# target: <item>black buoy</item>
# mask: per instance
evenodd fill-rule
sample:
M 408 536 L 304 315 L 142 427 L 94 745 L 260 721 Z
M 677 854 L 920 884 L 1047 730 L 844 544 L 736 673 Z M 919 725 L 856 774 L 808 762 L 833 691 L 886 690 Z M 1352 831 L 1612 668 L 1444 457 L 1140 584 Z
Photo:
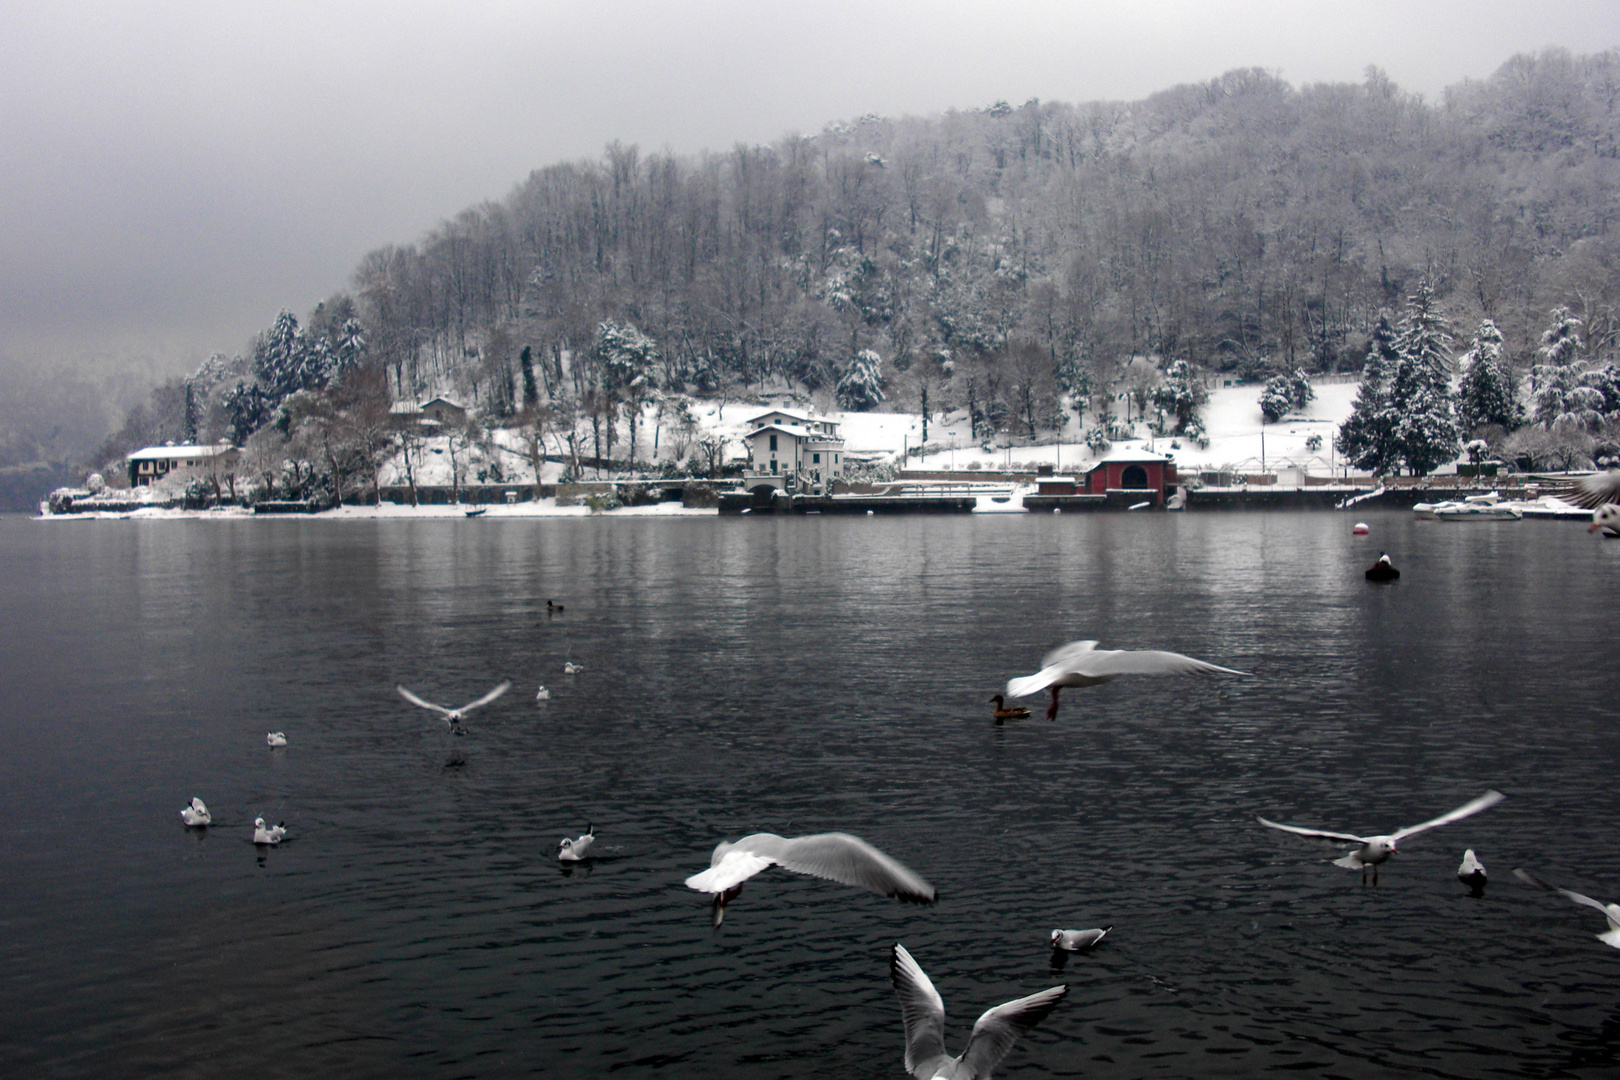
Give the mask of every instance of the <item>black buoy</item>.
M 1364 573 L 1367 580 L 1377 582 L 1389 582 L 1400 578 L 1400 571 L 1393 566 L 1387 553 L 1381 553 L 1376 563 Z

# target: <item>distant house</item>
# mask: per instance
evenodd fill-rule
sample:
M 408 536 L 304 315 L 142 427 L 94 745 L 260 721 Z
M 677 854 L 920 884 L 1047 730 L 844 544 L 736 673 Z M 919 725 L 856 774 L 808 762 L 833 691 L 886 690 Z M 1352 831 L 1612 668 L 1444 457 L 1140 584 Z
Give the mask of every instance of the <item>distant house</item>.
M 239 449 L 226 442 L 209 445 L 168 445 L 145 448 L 126 455 L 130 487 L 147 486 L 174 474 L 188 471 L 191 475 L 220 477 L 234 470 L 239 459 Z
M 783 489 L 822 489 L 843 475 L 844 440 L 839 436 L 837 423 L 782 409 L 774 409 L 750 419 L 744 440 L 749 448 L 749 467 L 744 484 L 750 488 L 767 484 Z
M 1120 450 L 1104 456 L 1086 473 L 1079 492 L 1086 494 L 1106 494 L 1111 491 L 1140 493 L 1162 506 L 1167 490 L 1178 484 L 1175 464 L 1166 456 L 1138 450 Z
M 448 398 L 440 396 L 419 404 L 414 402 L 396 402 L 390 410 L 393 425 L 398 428 L 421 428 L 425 431 L 435 431 L 441 428 L 464 425 L 468 415 L 468 409 Z

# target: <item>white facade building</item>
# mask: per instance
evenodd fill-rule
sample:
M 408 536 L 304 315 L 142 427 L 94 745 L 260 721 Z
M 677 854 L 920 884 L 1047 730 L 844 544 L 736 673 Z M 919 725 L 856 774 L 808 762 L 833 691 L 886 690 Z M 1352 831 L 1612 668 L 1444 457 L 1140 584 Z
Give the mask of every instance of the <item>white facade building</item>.
M 235 469 L 239 456 L 237 448 L 226 442 L 209 445 L 170 445 L 145 448 L 126 455 L 130 487 L 146 486 L 174 474 L 186 472 L 192 475 L 212 476 L 217 479 Z
M 843 475 L 844 440 L 839 436 L 837 423 L 786 410 L 775 409 L 748 420 L 749 432 L 743 437 L 749 448 L 750 467 L 744 483 L 751 488 L 768 482 L 784 490 L 821 490 Z

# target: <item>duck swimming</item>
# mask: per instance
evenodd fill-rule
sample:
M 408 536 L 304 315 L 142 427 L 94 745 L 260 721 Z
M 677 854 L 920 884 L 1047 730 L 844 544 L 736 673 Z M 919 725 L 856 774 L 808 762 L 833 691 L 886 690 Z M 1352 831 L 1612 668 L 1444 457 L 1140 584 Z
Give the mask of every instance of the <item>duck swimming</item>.
M 1008 707 L 1004 705 L 1005 699 L 1002 694 L 997 694 L 988 700 L 996 705 L 993 711 L 994 718 L 999 722 L 1009 719 L 1015 719 L 1028 718 L 1031 714 L 1028 708 L 1021 706 L 1012 706 Z

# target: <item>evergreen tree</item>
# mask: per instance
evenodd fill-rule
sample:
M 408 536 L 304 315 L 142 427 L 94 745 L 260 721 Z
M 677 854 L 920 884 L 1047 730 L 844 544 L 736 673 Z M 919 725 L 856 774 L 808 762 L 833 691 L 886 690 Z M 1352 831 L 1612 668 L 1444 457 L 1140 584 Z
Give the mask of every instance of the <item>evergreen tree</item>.
M 1354 466 L 1381 476 L 1397 471 L 1401 459 L 1394 435 L 1395 417 L 1388 407 L 1388 391 L 1397 357 L 1395 348 L 1396 334 L 1387 312 L 1383 312 L 1375 329 L 1352 414 L 1341 427 L 1336 440 L 1337 450 Z
M 1543 334 L 1540 351 L 1546 364 L 1564 366 L 1573 364 L 1584 347 L 1579 333 L 1583 323 L 1574 315 L 1567 306 L 1560 305 L 1549 313 L 1550 326 Z
M 1199 410 L 1208 398 L 1208 393 L 1191 364 L 1186 359 L 1179 359 L 1172 362 L 1166 370 L 1164 382 L 1154 389 L 1153 405 L 1175 416 L 1174 434 L 1187 434 L 1189 426 L 1199 420 Z
M 1302 368 L 1296 368 L 1291 371 L 1272 376 L 1264 386 L 1260 400 L 1260 406 L 1265 419 L 1270 422 L 1278 422 L 1290 409 L 1303 408 L 1315 396 L 1308 377 Z
M 854 356 L 835 388 L 836 397 L 844 408 L 853 411 L 868 411 L 884 400 L 885 396 L 882 388 L 881 359 L 877 353 L 870 349 L 863 349 Z
M 203 395 L 196 385 L 194 379 L 186 379 L 184 383 L 184 408 L 182 426 L 182 439 L 184 443 L 195 445 L 199 439 Z
M 1461 374 L 1458 393 L 1458 421 L 1463 432 L 1471 434 L 1485 425 L 1496 425 L 1511 430 L 1522 424 L 1522 411 L 1516 399 L 1514 383 L 1503 356 L 1503 338 L 1493 321 L 1486 319 L 1477 327 L 1467 352 L 1458 361 Z
M 538 407 L 538 390 L 533 367 L 531 347 L 525 344 L 520 354 L 520 364 L 522 380 L 522 398 L 524 410 L 532 411 Z
M 1447 345 L 1451 339 L 1445 319 L 1434 304 L 1432 291 L 1424 281 L 1409 301 L 1396 347 L 1397 357 L 1388 393 L 1387 410 L 1394 415 L 1394 439 L 1402 461 L 1412 475 L 1423 475 L 1459 455 L 1461 442 L 1455 420 L 1453 400 L 1447 375 L 1450 363 Z
M 629 412 L 630 458 L 633 465 L 635 457 L 636 434 L 642 404 L 652 392 L 655 369 L 659 356 L 655 341 L 632 324 L 607 320 L 598 325 L 595 346 L 596 356 L 601 366 L 603 402 L 608 423 L 610 448 L 615 415 L 620 402 L 627 404 Z

